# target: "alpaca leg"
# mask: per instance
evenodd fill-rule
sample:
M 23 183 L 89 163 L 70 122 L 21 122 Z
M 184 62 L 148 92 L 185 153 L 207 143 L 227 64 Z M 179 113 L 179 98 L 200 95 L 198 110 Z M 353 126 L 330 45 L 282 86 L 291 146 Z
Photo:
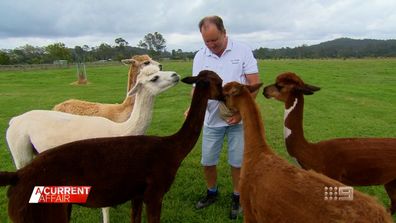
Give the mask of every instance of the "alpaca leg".
M 72 210 L 72 204 L 68 204 L 67 209 L 68 218 L 68 222 L 70 222 Z
M 393 215 L 396 211 L 396 180 L 394 180 L 384 185 L 386 191 L 390 199 L 391 203 L 390 209 L 389 209 L 391 214 Z
M 148 219 L 148 223 L 160 223 L 160 219 L 162 204 L 162 196 L 161 198 L 155 199 L 150 199 L 150 200 L 146 202 L 147 214 Z
M 132 205 L 131 222 L 134 223 L 140 223 L 141 221 L 142 210 L 143 204 L 143 199 L 141 198 L 136 198 L 132 200 Z
M 33 214 L 32 221 L 29 220 L 28 222 L 53 223 L 53 222 L 62 223 L 68 223 L 69 221 L 69 214 L 68 212 L 69 208 L 67 204 L 42 204 L 38 206 L 33 208 Z M 38 204 L 33 204 L 36 205 Z
M 22 139 L 14 140 L 15 134 L 14 135 L 12 131 L 8 132 L 6 137 L 12 157 L 14 161 L 14 163 L 17 169 L 19 169 L 25 166 L 31 162 L 33 160 L 34 156 L 34 152 L 33 145 L 32 145 L 28 136 L 23 137 Z
M 109 211 L 110 213 L 110 208 L 108 207 L 104 207 L 106 208 L 102 208 L 103 222 L 104 223 L 110 223 L 110 216 L 108 215 L 110 215 Z

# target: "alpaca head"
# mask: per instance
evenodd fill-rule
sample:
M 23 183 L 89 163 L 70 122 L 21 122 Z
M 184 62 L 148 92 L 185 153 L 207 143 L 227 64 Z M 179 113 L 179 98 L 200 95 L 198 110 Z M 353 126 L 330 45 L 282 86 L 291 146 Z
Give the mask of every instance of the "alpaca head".
M 154 60 L 152 60 L 152 58 L 147 55 L 136 55 L 129 59 L 125 59 L 121 60 L 122 63 L 126 65 L 129 65 L 136 68 L 140 71 L 143 67 L 150 65 L 153 65 L 158 66 L 162 71 L 162 65 L 158 62 Z
M 209 95 L 209 99 L 223 101 L 224 99 L 223 95 L 222 94 L 222 80 L 215 72 L 207 70 L 203 70 L 196 76 L 187 77 L 182 79 L 182 82 L 189 84 L 195 84 L 195 87 L 201 89 L 206 89 L 207 92 L 208 90 Z
M 180 78 L 180 77 L 176 72 L 172 71 L 160 71 L 160 68 L 158 66 L 150 64 L 142 68 L 137 77 L 136 83 L 133 87 L 128 93 L 127 95 L 130 96 L 144 90 L 152 95 L 156 95 L 164 91 L 177 84 Z
M 316 91 L 320 90 L 320 88 L 315 86 L 303 83 L 303 80 L 294 73 L 288 72 L 278 75 L 274 84 L 266 86 L 263 91 L 263 95 L 267 98 L 274 98 L 280 101 L 286 102 L 290 96 L 295 97 L 301 94 L 308 95 L 312 95 Z
M 229 83 L 228 83 L 224 86 L 222 91 L 225 98 L 225 104 L 231 111 L 236 112 L 238 111 L 236 103 L 237 103 L 238 99 L 244 95 L 256 92 L 263 84 L 261 83 L 250 85 L 244 85 L 237 82 L 231 82 Z

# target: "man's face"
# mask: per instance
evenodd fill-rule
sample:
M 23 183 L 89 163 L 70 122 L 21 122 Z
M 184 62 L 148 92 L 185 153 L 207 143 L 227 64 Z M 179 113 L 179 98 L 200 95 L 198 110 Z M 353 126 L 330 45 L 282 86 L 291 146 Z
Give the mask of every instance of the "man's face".
M 218 30 L 216 26 L 212 24 L 209 24 L 202 28 L 201 33 L 206 46 L 215 54 L 219 56 L 222 54 L 225 49 L 227 45 L 226 36 L 226 34 Z

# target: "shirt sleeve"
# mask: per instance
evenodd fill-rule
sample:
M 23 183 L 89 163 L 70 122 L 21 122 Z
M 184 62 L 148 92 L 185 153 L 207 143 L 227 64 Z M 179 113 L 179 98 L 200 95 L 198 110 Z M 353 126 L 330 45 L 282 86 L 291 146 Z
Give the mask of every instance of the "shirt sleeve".
M 245 75 L 249 74 L 258 73 L 258 71 L 257 60 L 255 59 L 253 54 L 250 48 L 246 46 L 245 57 L 243 64 L 243 71 Z
M 192 76 L 197 76 L 202 69 L 203 57 L 203 55 L 202 50 L 199 50 L 194 57 L 192 71 Z

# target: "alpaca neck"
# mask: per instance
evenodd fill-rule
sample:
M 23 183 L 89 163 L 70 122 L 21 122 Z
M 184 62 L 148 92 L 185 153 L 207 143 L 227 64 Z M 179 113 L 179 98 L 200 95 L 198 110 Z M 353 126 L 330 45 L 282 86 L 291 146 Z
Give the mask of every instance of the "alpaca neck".
M 197 86 L 195 88 L 190 107 L 190 109 L 185 121 L 179 131 L 174 135 L 173 135 L 182 147 L 178 149 L 177 154 L 178 152 L 177 160 L 183 160 L 194 147 L 200 135 L 204 121 L 205 113 L 209 97 L 208 93 L 209 89 L 205 87 Z
M 137 67 L 133 65 L 131 65 L 128 73 L 127 91 L 127 94 L 131 89 L 131 88 L 135 85 L 138 72 L 138 67 Z
M 248 162 L 252 159 L 256 158 L 260 153 L 264 153 L 273 154 L 266 142 L 265 137 L 265 131 L 263 126 L 263 122 L 258 108 L 252 96 L 248 92 L 244 92 L 242 95 L 235 99 L 235 106 L 239 111 L 241 115 L 243 121 L 244 135 L 244 156 L 243 163 Z
M 119 123 L 122 127 L 120 128 L 124 130 L 122 135 L 144 135 L 151 121 L 154 102 L 154 95 L 153 95 L 143 88 L 136 94 L 135 99 L 135 103 L 131 114 L 128 120 L 123 123 Z
M 123 106 L 126 107 L 131 106 L 133 103 L 135 99 L 135 95 L 131 95 L 133 96 L 126 96 L 126 97 L 122 103 Z
M 308 143 L 304 137 L 303 126 L 303 118 L 304 98 L 302 94 L 295 96 L 292 95 L 288 98 L 285 104 L 284 123 L 284 135 L 287 149 L 290 155 L 294 157 L 298 158 L 297 152 L 303 152 L 304 148 Z

